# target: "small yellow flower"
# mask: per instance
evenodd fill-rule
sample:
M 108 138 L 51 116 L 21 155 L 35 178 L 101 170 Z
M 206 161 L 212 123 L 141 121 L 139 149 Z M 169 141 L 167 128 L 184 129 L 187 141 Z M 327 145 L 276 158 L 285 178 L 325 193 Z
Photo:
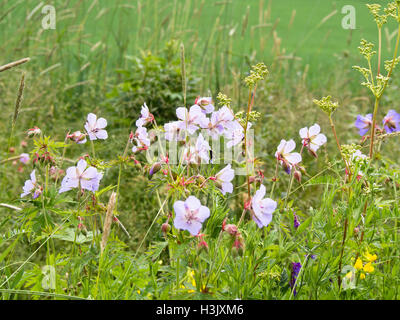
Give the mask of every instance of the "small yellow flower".
M 377 255 L 376 254 L 372 255 L 367 251 L 364 255 L 365 257 L 368 261 L 369 262 L 373 262 L 377 259 Z
M 360 274 L 360 279 L 362 280 L 366 278 L 365 274 L 363 273 Z
M 351 279 L 353 276 L 353 272 L 351 271 L 347 273 L 345 277 L 348 279 Z
M 365 264 L 364 268 L 363 268 L 365 272 L 370 273 L 372 273 L 374 271 L 374 267 L 373 267 L 371 262 L 367 262 L 369 263 Z
M 362 260 L 359 258 L 358 257 L 354 266 L 355 269 L 360 270 L 363 268 Z

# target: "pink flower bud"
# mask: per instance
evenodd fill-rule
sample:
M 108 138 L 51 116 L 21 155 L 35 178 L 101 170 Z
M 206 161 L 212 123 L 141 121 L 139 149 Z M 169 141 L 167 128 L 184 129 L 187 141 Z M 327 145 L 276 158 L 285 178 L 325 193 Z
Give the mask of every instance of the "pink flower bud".
M 161 227 L 161 229 L 164 234 L 167 234 L 171 229 L 170 223 L 169 225 L 166 221 L 166 223 L 163 223 Z
M 301 182 L 302 175 L 300 171 L 296 170 L 294 172 L 294 177 L 300 184 Z

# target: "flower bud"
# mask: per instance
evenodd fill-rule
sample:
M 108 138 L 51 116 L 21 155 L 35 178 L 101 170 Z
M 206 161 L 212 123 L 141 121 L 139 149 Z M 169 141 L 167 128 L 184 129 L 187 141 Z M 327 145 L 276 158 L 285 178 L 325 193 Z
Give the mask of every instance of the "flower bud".
M 162 224 L 161 229 L 165 236 L 171 229 L 171 227 L 169 223 L 166 222 Z
M 154 174 L 158 172 L 161 168 L 161 162 L 158 162 L 154 163 L 151 167 L 149 171 L 149 175 L 150 177 Z
M 238 233 L 238 229 L 236 225 L 232 224 L 227 224 L 229 225 L 225 225 L 223 230 L 230 234 L 231 235 L 236 236 Z
M 300 184 L 301 182 L 302 175 L 300 171 L 296 170 L 294 172 L 294 177 Z
M 82 144 L 86 142 L 86 135 L 80 132 L 81 131 L 76 131 L 71 134 L 72 135 L 67 135 L 67 137 L 78 144 Z
M 208 245 L 205 240 L 201 240 L 198 245 L 197 247 L 199 252 L 206 251 L 204 252 L 208 252 L 209 249 Z
M 15 152 L 15 148 L 14 147 L 10 147 L 9 150 L 10 153 L 14 153 Z
M 241 236 L 237 236 L 232 247 L 231 252 L 234 257 L 241 256 L 243 255 L 244 249 L 244 245 L 243 240 Z
M 205 178 L 203 176 L 199 175 L 196 177 L 196 179 L 199 184 L 203 184 L 205 182 Z

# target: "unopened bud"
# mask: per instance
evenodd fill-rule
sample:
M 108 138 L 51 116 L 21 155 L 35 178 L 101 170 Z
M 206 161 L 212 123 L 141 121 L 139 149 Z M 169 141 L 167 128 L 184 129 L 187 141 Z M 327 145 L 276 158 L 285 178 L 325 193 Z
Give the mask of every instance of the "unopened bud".
M 231 250 L 233 257 L 242 256 L 244 251 L 244 247 L 243 238 L 242 240 L 241 236 L 237 236 L 235 240 Z
M 201 240 L 198 245 L 198 248 L 199 252 L 203 251 L 208 252 L 208 250 L 209 248 L 207 243 L 205 242 L 207 241 Z
M 205 178 L 203 176 L 199 175 L 196 177 L 196 179 L 199 184 L 203 184 L 205 182 Z
M 225 231 L 231 235 L 236 236 L 238 232 L 238 229 L 236 225 L 232 224 L 229 224 L 224 226 L 224 231 Z
M 158 172 L 161 168 L 161 162 L 158 162 L 154 163 L 151 167 L 149 171 L 149 175 L 150 177 L 154 174 Z
M 81 131 L 76 131 L 71 134 L 72 135 L 67 135 L 67 137 L 78 144 L 82 144 L 86 142 L 86 135 L 80 132 Z
M 171 227 L 169 223 L 166 222 L 162 224 L 161 229 L 164 234 L 167 234 L 171 229 Z
M 301 181 L 302 175 L 300 171 L 296 170 L 294 172 L 294 176 L 296 180 L 300 183 L 301 183 Z

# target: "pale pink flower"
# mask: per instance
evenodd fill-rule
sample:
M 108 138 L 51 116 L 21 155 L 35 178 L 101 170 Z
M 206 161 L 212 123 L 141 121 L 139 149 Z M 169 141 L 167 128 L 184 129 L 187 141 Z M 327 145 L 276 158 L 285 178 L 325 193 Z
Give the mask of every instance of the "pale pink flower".
M 107 131 L 103 129 L 107 126 L 107 122 L 106 119 L 102 118 L 97 119 L 96 115 L 92 113 L 88 113 L 87 120 L 84 126 L 89 136 L 89 139 L 92 140 L 103 139 L 107 139 L 108 137 Z
M 187 230 L 194 236 L 198 235 L 202 227 L 202 223 L 210 216 L 210 210 L 206 206 L 202 206 L 200 201 L 194 196 L 190 196 L 184 201 L 176 201 L 173 206 L 175 214 L 174 224 L 175 228 L 182 230 Z
M 224 196 L 227 192 L 232 194 L 233 190 L 233 184 L 230 182 L 234 179 L 235 173 L 230 164 L 228 164 L 228 165 L 216 174 L 213 180 L 217 182 Z
M 145 102 L 141 109 L 141 114 L 140 118 L 136 121 L 136 125 L 137 127 L 141 127 L 146 125 L 154 120 L 154 116 L 149 112 L 149 109 Z
M 37 183 L 35 172 L 35 170 L 33 170 L 30 175 L 30 180 L 26 180 L 23 189 L 23 193 L 19 196 L 21 196 L 21 198 L 33 192 L 33 199 L 35 199 L 40 196 L 41 192 L 42 194 L 42 189 Z
M 81 189 L 85 189 L 93 192 L 98 190 L 99 183 L 103 176 L 103 174 L 98 172 L 96 168 L 91 166 L 87 167 L 87 162 L 81 158 L 78 162 L 76 167 L 69 167 L 66 172 L 66 176 L 63 178 L 59 192 L 62 193 L 71 190 L 71 189 L 80 187 Z
M 317 124 L 315 124 L 309 128 L 305 127 L 305 128 L 300 129 L 299 133 L 301 138 L 302 138 L 303 145 L 307 147 L 312 151 L 315 153 L 318 149 L 321 146 L 327 142 L 327 139 L 325 135 L 320 133 L 320 126 Z
M 296 145 L 294 141 L 292 139 L 288 141 L 282 139 L 279 145 L 275 154 L 275 156 L 277 159 L 284 167 L 287 172 L 290 172 L 291 167 L 295 166 L 297 164 L 302 161 L 302 158 L 300 154 L 301 153 L 291 152 L 295 149 Z
M 252 216 L 253 220 L 257 223 L 258 227 L 260 228 L 268 226 L 272 219 L 272 214 L 275 210 L 278 204 L 273 200 L 269 198 L 264 198 L 266 193 L 266 189 L 264 185 L 261 185 L 259 190 L 257 190 L 251 201 L 251 206 L 254 214 Z
M 188 133 L 191 134 L 195 133 L 199 127 L 201 125 L 208 121 L 207 120 L 207 119 L 201 108 L 197 105 L 193 105 L 188 112 L 187 108 L 183 107 L 177 108 L 176 112 L 177 116 L 181 121 L 179 123 L 179 128 L 183 130 L 187 130 Z
M 30 159 L 29 154 L 25 153 L 22 153 L 20 156 L 20 162 L 24 163 L 22 164 L 26 164 L 28 163 Z

